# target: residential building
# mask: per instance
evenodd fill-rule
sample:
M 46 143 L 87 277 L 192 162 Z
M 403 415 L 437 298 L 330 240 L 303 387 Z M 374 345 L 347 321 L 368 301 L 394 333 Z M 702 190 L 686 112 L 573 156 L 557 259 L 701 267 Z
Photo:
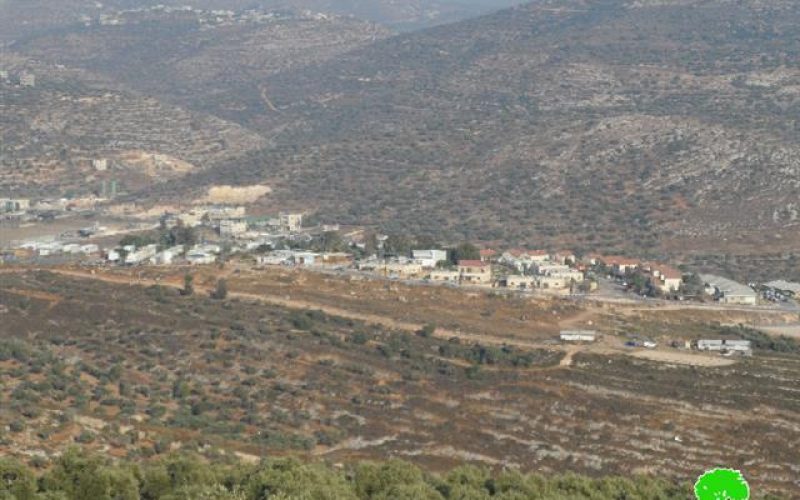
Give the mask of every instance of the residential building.
M 157 251 L 157 245 L 151 244 L 134 250 L 126 255 L 124 263 L 128 265 L 138 265 L 146 262 L 156 255 Z
M 610 270 L 613 274 L 620 277 L 624 276 L 630 272 L 634 271 L 639 267 L 640 263 L 638 260 L 625 257 L 615 256 L 604 257 L 603 262 Z
M 435 268 L 439 262 L 448 261 L 447 252 L 446 250 L 429 249 L 431 250 L 412 250 L 413 259 L 424 268 L 431 269 Z
M 566 342 L 594 342 L 597 337 L 597 332 L 589 330 L 565 330 L 560 332 L 560 340 Z
M 313 266 L 317 264 L 317 260 L 320 256 L 319 254 L 312 252 L 294 252 L 292 259 L 295 265 L 302 266 Z
M 93 159 L 92 161 L 92 165 L 95 170 L 99 172 L 105 172 L 108 168 L 108 160 L 106 159 Z
M 343 252 L 329 252 L 327 253 L 323 253 L 320 260 L 323 265 L 336 266 L 347 266 L 351 265 L 353 261 L 353 257 L 351 254 Z
M 223 205 L 219 206 L 211 206 L 204 210 L 207 216 L 210 221 L 219 221 L 225 219 L 243 219 L 246 215 L 246 208 L 243 206 L 230 206 Z
M 184 246 L 180 245 L 163 250 L 151 258 L 151 263 L 158 265 L 171 265 L 175 259 L 183 254 L 184 250 Z
M 429 277 L 430 281 L 434 282 L 455 283 L 459 283 L 460 274 L 458 271 L 446 270 L 435 270 L 430 273 Z
M 232 238 L 240 236 L 247 232 L 248 226 L 246 220 L 242 218 L 231 218 L 227 219 L 223 219 L 219 221 L 219 233 L 221 237 Z
M 389 277 L 404 279 L 419 277 L 423 275 L 423 266 L 418 263 L 412 262 L 387 262 L 382 268 L 378 268 L 378 271 Z
M 285 265 L 292 264 L 293 252 L 289 250 L 278 250 L 265 254 L 256 256 L 256 260 L 259 265 Z
M 492 262 L 495 258 L 498 252 L 489 248 L 479 250 L 480 260 L 487 263 Z
M 280 230 L 284 232 L 295 232 L 299 231 L 302 227 L 303 217 L 303 213 L 285 213 L 281 212 L 278 219 L 279 221 Z
M 6 198 L 0 198 L 0 212 L 17 212 L 26 211 L 30 209 L 30 200 L 21 198 L 16 199 Z
M 194 248 L 187 252 L 186 256 L 186 260 L 192 265 L 204 265 L 213 264 L 217 258 L 215 254 L 206 250 L 199 248 Z
M 537 284 L 535 277 L 520 275 L 508 275 L 504 281 L 507 288 L 514 290 L 528 290 L 536 288 Z
M 648 273 L 651 284 L 663 293 L 668 293 L 678 291 L 683 283 L 683 272 L 665 264 L 656 264 L 644 263 L 641 267 L 644 272 Z
M 458 262 L 458 270 L 460 277 L 460 282 L 464 284 L 485 285 L 491 284 L 492 280 L 492 271 L 491 264 L 486 263 L 479 260 L 463 260 Z
M 553 255 L 552 260 L 558 263 L 568 265 L 573 265 L 577 262 L 577 258 L 573 251 L 565 250 L 559 250 Z

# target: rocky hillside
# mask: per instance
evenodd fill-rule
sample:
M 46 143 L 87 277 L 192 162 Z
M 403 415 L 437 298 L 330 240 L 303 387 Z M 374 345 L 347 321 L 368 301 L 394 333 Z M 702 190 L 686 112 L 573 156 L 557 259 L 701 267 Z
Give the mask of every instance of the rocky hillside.
M 278 145 L 192 179 L 200 186 L 220 176 L 240 182 L 265 181 L 277 188 L 277 200 L 300 200 L 316 206 L 325 218 L 411 232 L 435 232 L 444 228 L 451 237 L 502 239 L 531 243 L 572 244 L 588 248 L 658 250 L 667 242 L 718 235 L 789 233 L 796 222 L 800 171 L 798 143 L 800 8 L 795 2 L 772 0 L 755 4 L 705 1 L 549 0 L 536 2 L 473 20 L 383 40 L 323 64 L 275 75 L 266 80 L 277 113 L 265 114 L 247 124 L 275 135 Z
M 329 60 L 355 48 L 389 36 L 390 32 L 372 23 L 322 14 L 283 12 L 263 10 L 215 11 L 187 8 L 166 8 L 162 6 L 115 11 L 92 17 L 86 24 L 31 38 L 13 45 L 13 50 L 36 59 L 85 69 L 102 74 L 133 89 L 182 106 L 241 122 L 253 116 L 272 113 L 274 109 L 270 101 L 271 90 L 262 84 L 269 76 Z
M 98 189 L 101 182 L 99 175 L 122 181 L 126 189 L 145 189 L 154 183 L 178 177 L 236 157 L 247 151 L 264 147 L 266 142 L 261 136 L 238 125 L 207 114 L 193 112 L 118 88 L 114 83 L 90 73 L 46 65 L 7 55 L 0 55 L 0 66 L 13 74 L 26 70 L 36 75 L 36 86 L 31 88 L 0 81 L 0 193 L 42 196 L 62 196 L 69 193 L 84 194 Z M 112 168 L 101 175 L 93 168 L 91 159 L 111 159 Z

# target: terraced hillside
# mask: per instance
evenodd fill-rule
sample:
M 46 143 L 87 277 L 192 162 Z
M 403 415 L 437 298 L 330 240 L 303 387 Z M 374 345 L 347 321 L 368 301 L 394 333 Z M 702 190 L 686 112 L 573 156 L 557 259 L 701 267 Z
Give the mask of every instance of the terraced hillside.
M 779 0 L 754 3 L 553 0 L 533 3 L 480 18 L 381 41 L 327 63 L 273 76 L 266 82 L 278 113 L 266 114 L 247 124 L 265 131 L 281 130 L 275 146 L 193 179 L 197 186 L 228 175 L 242 183 L 265 180 L 277 188 L 277 200 L 300 200 L 315 205 L 327 220 L 378 225 L 386 230 L 433 233 L 445 229 L 451 237 L 495 239 L 542 244 L 572 244 L 588 248 L 658 250 L 668 241 L 686 249 L 699 237 L 720 238 L 743 234 L 753 242 L 778 233 L 790 240 L 797 223 L 799 174 L 797 124 L 800 73 L 797 64 L 800 6 Z

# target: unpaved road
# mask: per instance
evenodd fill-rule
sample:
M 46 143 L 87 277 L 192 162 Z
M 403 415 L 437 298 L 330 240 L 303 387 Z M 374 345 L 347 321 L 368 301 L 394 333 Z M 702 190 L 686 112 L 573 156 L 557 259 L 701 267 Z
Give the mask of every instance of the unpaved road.
M 568 345 L 533 342 L 510 338 L 437 328 L 433 336 L 444 339 L 457 338 L 465 342 L 478 343 L 497 346 L 506 345 L 526 349 L 535 349 L 558 350 L 567 353 L 558 366 L 564 368 L 568 368 L 572 365 L 574 354 L 581 352 L 587 352 L 606 355 L 629 355 L 638 358 L 667 363 L 708 367 L 729 365 L 736 362 L 732 359 L 686 352 L 655 350 L 631 350 L 608 343 L 577 345 Z M 291 309 L 310 310 L 319 310 L 331 315 L 413 333 L 421 329 L 426 325 L 404 321 L 399 321 L 389 316 L 363 313 L 329 305 L 282 296 L 235 291 L 229 289 L 228 297 L 259 302 Z M 178 289 L 183 287 L 182 279 L 174 277 L 170 279 L 160 280 L 118 275 L 95 271 L 86 271 L 56 268 L 50 268 L 46 271 L 74 278 L 85 279 L 132 286 L 149 286 L 158 285 Z M 195 292 L 210 293 L 215 287 L 194 283 Z M 25 269 L 9 269 L 2 272 L 25 272 Z M 220 279 L 231 273 L 219 273 Z

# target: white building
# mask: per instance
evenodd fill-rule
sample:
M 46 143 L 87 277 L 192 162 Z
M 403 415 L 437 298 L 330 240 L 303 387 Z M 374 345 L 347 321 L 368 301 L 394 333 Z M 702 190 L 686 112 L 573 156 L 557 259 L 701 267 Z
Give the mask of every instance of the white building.
M 233 219 L 222 219 L 219 223 L 219 234 L 223 237 L 237 237 L 246 233 L 248 228 L 247 223 L 244 219 L 237 218 Z
M 451 283 L 458 283 L 460 279 L 460 274 L 458 271 L 446 270 L 435 270 L 430 273 L 429 277 L 430 281 L 434 282 Z
M 93 159 L 92 161 L 92 165 L 95 170 L 99 172 L 105 172 L 108 168 L 108 160 L 103 158 L 104 159 Z
M 152 244 L 136 249 L 135 251 L 128 253 L 125 259 L 125 264 L 130 265 L 136 265 L 144 263 L 148 261 L 157 254 L 157 244 Z
M 279 221 L 280 230 L 284 232 L 295 232 L 299 231 L 302 227 L 303 217 L 303 213 L 285 213 L 281 212 L 278 219 Z
M 302 266 L 314 266 L 319 258 L 319 254 L 312 252 L 294 252 L 292 259 L 295 265 Z
M 293 263 L 293 252 L 289 250 L 277 250 L 266 254 L 256 256 L 256 261 L 258 265 L 285 265 Z
M 184 250 L 184 246 L 180 245 L 163 250 L 152 257 L 151 262 L 156 265 L 171 265 L 175 259 L 183 254 Z
M 505 282 L 507 288 L 515 290 L 527 290 L 536 288 L 537 284 L 536 279 L 530 276 L 516 275 L 510 275 L 506 277 Z
M 413 259 L 424 268 L 429 269 L 435 268 L 440 261 L 447 261 L 447 250 L 442 250 L 431 249 L 429 250 L 412 250 Z
M 566 330 L 560 332 L 560 339 L 565 342 L 594 342 L 597 337 L 597 332 L 588 330 Z
M 0 198 L 0 212 L 16 212 L 25 211 L 30 209 L 30 199 L 22 199 Z
M 202 249 L 195 248 L 187 252 L 186 258 L 188 262 L 192 265 L 202 265 L 213 264 L 216 260 L 216 256 L 215 254 Z
M 740 305 L 757 305 L 758 299 L 758 294 L 748 286 L 723 277 L 705 274 L 700 276 L 705 284 L 706 293 L 713 296 L 718 301 L 725 304 Z

